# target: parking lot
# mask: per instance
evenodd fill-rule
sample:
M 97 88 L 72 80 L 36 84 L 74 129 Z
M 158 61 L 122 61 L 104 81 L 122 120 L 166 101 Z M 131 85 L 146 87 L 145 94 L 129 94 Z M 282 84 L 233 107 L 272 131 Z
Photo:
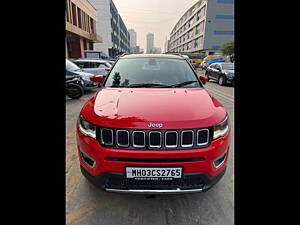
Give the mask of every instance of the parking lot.
M 233 194 L 234 190 L 234 87 L 230 86 L 220 86 L 215 82 L 208 82 L 205 87 L 226 109 L 229 114 L 231 127 L 231 145 L 227 170 L 221 181 L 208 191 L 203 193 L 199 193 L 175 195 L 159 195 L 153 196 L 110 193 L 99 190 L 87 181 L 81 174 L 77 154 L 75 132 L 75 126 L 80 110 L 84 104 L 96 91 L 90 91 L 81 98 L 76 100 L 66 97 L 66 219 L 68 225 L 101 225 L 99 224 L 112 225 L 120 224 L 123 225 L 234 225 L 234 198 Z

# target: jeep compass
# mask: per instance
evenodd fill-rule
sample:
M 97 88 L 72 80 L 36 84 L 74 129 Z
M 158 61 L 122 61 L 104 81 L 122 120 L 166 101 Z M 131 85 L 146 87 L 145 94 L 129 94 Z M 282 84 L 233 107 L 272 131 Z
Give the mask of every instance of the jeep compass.
M 138 55 L 127 55 L 120 57 L 106 77 L 99 75 L 102 85 L 94 96 L 87 101 L 80 113 L 77 125 L 77 144 L 82 174 L 91 182 L 103 190 L 114 192 L 129 193 L 184 193 L 206 191 L 219 181 L 225 173 L 230 143 L 230 129 L 228 115 L 223 106 L 205 90 L 204 85 L 207 78 L 203 76 L 198 76 L 189 62 L 181 56 L 162 54 L 142 54 Z

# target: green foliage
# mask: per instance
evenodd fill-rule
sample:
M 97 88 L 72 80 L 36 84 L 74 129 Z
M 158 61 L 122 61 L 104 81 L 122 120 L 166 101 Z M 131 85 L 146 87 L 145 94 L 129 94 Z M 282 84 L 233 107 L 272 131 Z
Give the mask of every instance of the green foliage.
M 234 54 L 234 40 L 229 41 L 225 42 L 224 43 L 221 48 L 222 54 L 228 56 L 226 55 L 230 55 Z

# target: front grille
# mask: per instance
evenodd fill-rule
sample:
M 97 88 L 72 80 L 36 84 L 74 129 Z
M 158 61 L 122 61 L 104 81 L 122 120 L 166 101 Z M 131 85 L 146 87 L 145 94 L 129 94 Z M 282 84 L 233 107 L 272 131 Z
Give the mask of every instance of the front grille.
M 97 139 L 102 146 L 113 148 L 127 149 L 156 150 L 167 150 L 186 149 L 201 148 L 208 147 L 213 137 L 213 127 L 194 129 L 166 130 L 147 130 L 125 129 L 112 128 L 102 127 L 98 126 L 96 130 Z
M 133 147 L 145 147 L 146 144 L 145 133 L 144 131 L 134 131 L 132 132 L 133 136 L 132 134 L 133 138 Z
M 182 131 L 181 134 L 181 146 L 184 147 L 189 147 L 193 146 L 194 140 L 194 132 L 190 130 L 186 130 L 188 131 Z
M 128 147 L 129 145 L 129 132 L 126 130 L 117 130 L 116 135 L 117 141 L 117 145 L 121 147 Z
M 157 131 L 150 131 L 149 134 L 149 146 L 152 148 L 160 148 L 162 145 L 162 141 L 161 132 Z

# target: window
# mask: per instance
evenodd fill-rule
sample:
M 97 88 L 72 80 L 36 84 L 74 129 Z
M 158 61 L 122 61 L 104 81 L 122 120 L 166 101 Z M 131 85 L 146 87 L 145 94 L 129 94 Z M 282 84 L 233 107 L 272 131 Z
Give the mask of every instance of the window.
M 216 69 L 216 64 L 212 64 L 208 67 L 215 69 Z
M 195 81 L 194 83 L 184 86 L 184 88 L 190 87 L 192 88 L 201 87 L 199 83 L 196 76 L 193 71 L 190 67 L 186 60 L 180 59 L 153 58 L 137 58 L 135 59 L 119 59 L 113 68 L 104 85 L 106 87 L 127 87 L 132 84 L 151 83 L 155 83 L 165 85 L 172 85 L 180 83 L 187 81 Z
M 95 33 L 94 25 L 94 21 L 91 17 L 90 19 L 91 29 L 91 33 Z
M 77 13 L 78 17 L 78 24 L 79 28 L 82 28 L 82 24 L 81 13 L 81 9 L 77 7 L 77 11 L 78 15 Z
M 73 25 L 77 26 L 77 17 L 76 10 L 76 6 L 73 2 L 72 4 L 72 19 Z
M 199 40 L 199 46 L 202 47 L 203 45 L 203 36 L 200 36 L 198 40 Z
M 204 29 L 204 21 L 202 21 L 199 25 L 199 33 L 202 33 Z
M 194 48 L 198 48 L 199 44 L 199 38 L 197 38 L 196 40 L 195 38 L 194 44 Z
M 76 71 L 81 69 L 77 66 L 77 65 L 70 61 L 66 59 L 66 70 L 71 71 Z
M 90 62 L 80 62 L 82 66 L 81 68 L 93 68 Z
M 218 30 L 219 31 L 214 31 L 214 34 L 217 35 L 234 35 L 234 31 L 230 31 Z
M 87 16 L 87 32 L 91 33 L 90 32 L 90 20 L 88 14 Z

